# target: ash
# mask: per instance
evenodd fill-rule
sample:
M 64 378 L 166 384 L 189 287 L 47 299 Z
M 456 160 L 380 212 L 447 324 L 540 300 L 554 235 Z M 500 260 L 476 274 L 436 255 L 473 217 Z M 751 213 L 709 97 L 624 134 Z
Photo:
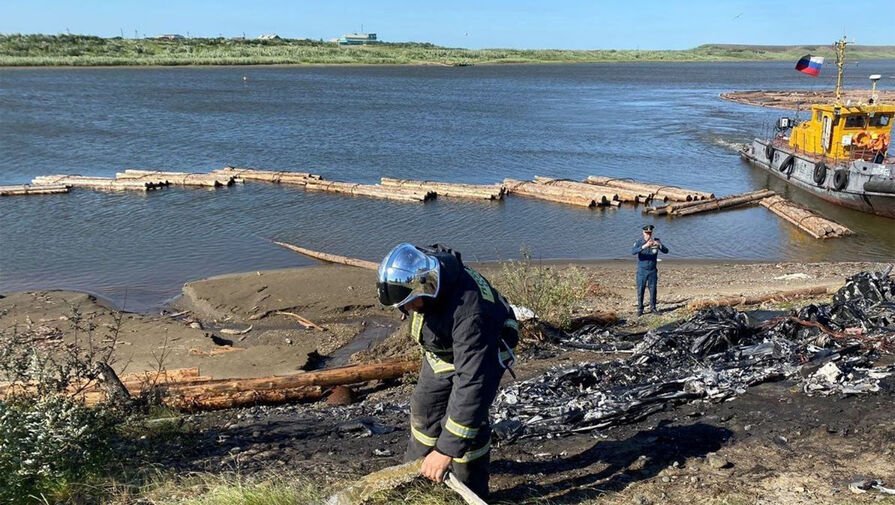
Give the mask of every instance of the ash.
M 550 437 L 590 431 L 638 421 L 649 415 L 681 403 L 700 401 L 719 402 L 742 394 L 749 387 L 766 381 L 788 379 L 799 380 L 806 395 L 835 395 L 862 394 L 895 389 L 895 365 L 873 367 L 880 354 L 895 351 L 895 281 L 889 275 L 892 267 L 882 272 L 864 272 L 851 276 L 828 304 L 814 305 L 762 322 L 747 314 L 725 306 L 704 310 L 674 328 L 651 331 L 634 343 L 630 335 L 595 327 L 585 327 L 560 344 L 575 348 L 632 353 L 626 359 L 554 368 L 537 377 L 515 383 L 500 391 L 492 409 L 496 437 L 505 441 L 534 436 Z

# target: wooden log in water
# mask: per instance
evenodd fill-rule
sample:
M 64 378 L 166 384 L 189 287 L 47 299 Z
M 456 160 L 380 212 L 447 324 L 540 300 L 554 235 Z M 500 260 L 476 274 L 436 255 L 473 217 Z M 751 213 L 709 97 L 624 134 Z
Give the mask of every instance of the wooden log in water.
M 691 205 L 673 208 L 667 212 L 672 216 L 685 216 L 704 212 L 720 210 L 749 204 L 753 204 L 765 198 L 776 195 L 772 190 L 761 190 L 735 195 L 731 195 L 721 198 L 706 200 L 700 200 L 698 205 Z
M 556 187 L 578 192 L 585 196 L 591 195 L 605 197 L 608 201 L 617 200 L 621 202 L 645 203 L 650 200 L 651 195 L 645 194 L 639 194 L 633 191 L 623 189 L 584 183 L 575 181 L 539 176 L 534 176 L 534 183 Z
M 523 181 L 511 179 L 505 179 L 504 184 L 507 189 L 507 194 L 514 194 L 558 203 L 589 208 L 599 206 L 619 205 L 619 201 L 602 198 L 598 200 L 590 196 L 585 196 L 578 192 L 569 190 L 559 187 L 554 187 L 527 181 Z
M 351 195 L 354 196 L 363 196 L 397 201 L 414 202 L 423 202 L 436 198 L 436 193 L 429 191 L 419 191 L 394 187 L 378 185 L 367 185 L 343 182 L 314 180 L 316 181 L 307 181 L 306 190 L 331 192 Z
M 260 170 L 227 166 L 222 169 L 213 170 L 211 173 L 216 175 L 237 177 L 246 180 L 260 181 L 274 183 L 296 185 L 300 185 L 304 186 L 308 181 L 323 180 L 322 176 L 305 172 L 278 171 Z
M 505 193 L 505 188 L 501 185 L 478 185 L 454 183 L 435 181 L 420 181 L 399 179 L 383 177 L 381 180 L 381 186 L 396 187 L 418 191 L 430 191 L 435 192 L 439 196 L 454 198 L 462 198 L 496 200 L 501 200 Z
M 274 243 L 278 245 L 298 253 L 323 261 L 332 263 L 343 264 L 373 270 L 378 270 L 379 264 L 373 262 L 326 253 L 310 250 L 284 242 L 274 241 Z
M 116 174 L 116 179 L 123 180 L 143 180 L 160 182 L 164 182 L 171 185 L 207 187 L 213 187 L 228 186 L 241 181 L 238 177 L 231 175 L 221 175 L 202 173 L 170 172 L 147 170 L 128 169 Z
M 781 291 L 763 295 L 732 297 L 725 297 L 706 300 L 700 300 L 692 301 L 687 304 L 687 309 L 692 310 L 700 310 L 705 308 L 723 306 L 754 305 L 766 302 L 783 302 L 803 298 L 824 295 L 833 292 L 839 288 L 824 286 L 815 286 L 811 287 Z
M 778 195 L 761 200 L 761 205 L 815 238 L 819 239 L 836 238 L 854 234 L 849 228 L 827 219 Z
M 123 180 L 101 177 L 93 177 L 62 175 L 52 175 L 48 176 L 41 176 L 35 177 L 32 181 L 32 185 L 65 185 L 76 188 L 83 188 L 96 190 L 119 191 L 148 191 L 163 188 L 166 184 L 155 181 Z
M 636 181 L 619 179 L 599 176 L 589 176 L 585 182 L 641 192 L 653 193 L 656 197 L 665 197 L 669 200 L 678 201 L 686 201 L 715 198 L 713 193 L 680 188 L 675 186 L 654 184 Z
M 69 192 L 69 186 L 64 184 L 46 185 L 33 185 L 26 184 L 22 185 L 18 185 L 0 186 L 0 196 L 12 196 L 35 195 L 56 194 Z

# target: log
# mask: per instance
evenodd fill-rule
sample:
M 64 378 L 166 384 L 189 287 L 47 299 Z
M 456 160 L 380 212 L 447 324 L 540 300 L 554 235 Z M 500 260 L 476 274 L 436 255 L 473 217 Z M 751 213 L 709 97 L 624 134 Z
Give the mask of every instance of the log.
M 590 183 L 642 192 L 652 193 L 658 197 L 667 197 L 667 199 L 675 201 L 690 201 L 696 199 L 704 199 L 715 198 L 713 193 L 699 191 L 680 188 L 674 186 L 660 185 L 629 180 L 624 180 L 606 177 L 596 176 L 589 176 L 585 182 Z
M 672 216 L 685 216 L 710 211 L 716 211 L 728 208 L 741 206 L 747 204 L 753 204 L 765 198 L 775 195 L 774 191 L 768 190 L 762 190 L 720 198 L 707 200 L 700 200 L 698 205 L 692 205 L 681 208 L 675 208 L 667 212 Z
M 599 201 L 589 196 L 584 196 L 579 193 L 561 188 L 548 186 L 531 182 L 511 179 L 505 179 L 504 184 L 507 189 L 507 194 L 514 194 L 559 203 L 590 208 L 598 206 L 618 205 L 619 201 L 615 200 L 600 199 Z
M 61 175 L 52 175 L 50 176 L 41 176 L 37 177 L 32 180 L 32 185 L 57 185 L 61 184 L 77 188 L 84 188 L 97 190 L 120 191 L 148 191 L 162 188 L 167 185 L 151 181 L 125 180 L 119 180 L 110 178 Z
M 0 186 L 0 196 L 14 196 L 33 195 L 56 194 L 69 192 L 70 186 L 62 184 L 46 185 L 34 185 L 25 184 L 19 185 Z
M 319 252 L 307 249 L 283 242 L 277 241 L 273 243 L 296 252 L 325 262 L 341 264 L 373 270 L 378 270 L 379 264 L 374 262 L 326 253 Z
M 434 181 L 419 181 L 399 179 L 383 177 L 380 181 L 382 186 L 403 188 L 418 191 L 429 191 L 437 193 L 437 195 L 452 198 L 464 198 L 494 200 L 501 200 L 505 193 L 505 188 L 500 185 L 481 185 L 463 184 Z
M 304 327 L 308 329 L 314 329 L 320 331 L 326 331 L 326 328 L 320 326 L 316 324 L 304 317 L 297 314 L 291 312 L 281 311 L 275 311 L 274 314 L 281 315 L 289 316 L 295 319 Z
M 709 300 L 700 300 L 688 302 L 687 309 L 692 310 L 699 310 L 711 307 L 746 305 L 754 305 L 770 301 L 779 302 L 828 294 L 834 292 L 839 287 L 819 286 L 810 287 L 776 292 L 764 295 L 732 297 L 726 297 Z
M 852 230 L 835 222 L 822 217 L 809 210 L 798 205 L 780 196 L 772 196 L 761 201 L 761 205 L 815 238 L 819 239 L 836 238 L 853 234 Z
M 273 405 L 303 401 L 315 401 L 323 398 L 326 389 L 316 386 L 301 387 L 255 391 L 251 390 L 214 394 L 180 395 L 176 394 L 163 398 L 162 403 L 166 406 L 190 412 L 225 409 L 258 405 Z
M 314 180 L 316 181 L 309 181 L 305 186 L 307 190 L 320 191 L 348 194 L 354 196 L 363 196 L 390 200 L 412 202 L 423 202 L 436 198 L 436 193 L 429 191 L 416 191 L 378 185 L 368 185 L 342 182 Z
M 305 185 L 308 181 L 315 180 L 323 180 L 323 176 L 304 172 L 276 171 L 260 170 L 228 166 L 222 169 L 212 170 L 213 175 L 237 177 L 246 180 L 260 181 L 280 184 Z
M 534 183 L 577 191 L 585 195 L 589 195 L 594 194 L 606 196 L 609 200 L 617 200 L 621 202 L 646 203 L 651 200 L 652 194 L 640 193 L 624 189 L 585 183 L 576 181 L 539 176 L 534 176 Z
M 419 366 L 419 361 L 401 361 L 370 364 L 352 365 L 319 371 L 283 376 L 253 378 L 213 380 L 200 384 L 180 387 L 175 384 L 169 385 L 169 390 L 183 396 L 198 395 L 207 395 L 212 396 L 244 391 L 280 390 L 312 386 L 327 387 L 341 385 L 346 385 L 374 380 L 387 380 L 397 378 L 409 372 L 417 370 Z
M 123 172 L 116 173 L 116 179 L 121 180 L 144 180 L 158 182 L 163 182 L 171 185 L 188 186 L 211 187 L 229 186 L 237 182 L 241 182 L 241 179 L 231 175 L 225 176 L 203 173 L 171 172 L 144 170 L 128 169 Z

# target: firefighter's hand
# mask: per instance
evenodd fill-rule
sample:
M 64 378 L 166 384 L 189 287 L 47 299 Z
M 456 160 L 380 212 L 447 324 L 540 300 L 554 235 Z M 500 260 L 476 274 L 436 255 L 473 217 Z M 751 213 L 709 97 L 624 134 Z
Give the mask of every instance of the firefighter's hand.
M 437 483 L 442 482 L 446 471 L 447 471 L 452 461 L 452 458 L 437 451 L 438 450 L 434 450 L 428 454 L 421 467 L 421 474 L 425 477 Z

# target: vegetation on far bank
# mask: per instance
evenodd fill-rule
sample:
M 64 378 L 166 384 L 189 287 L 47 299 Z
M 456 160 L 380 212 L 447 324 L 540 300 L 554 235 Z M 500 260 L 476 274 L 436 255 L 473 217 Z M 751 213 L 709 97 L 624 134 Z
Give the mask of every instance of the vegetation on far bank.
M 645 50 L 623 49 L 573 50 L 541 49 L 470 49 L 442 47 L 427 43 L 383 43 L 365 46 L 341 46 L 337 43 L 302 39 L 273 39 L 269 40 L 214 38 L 154 39 L 105 38 L 86 35 L 0 34 L 0 66 L 41 66 L 204 65 L 313 64 L 416 64 L 461 65 L 507 63 L 564 63 L 654 61 L 706 61 L 767 60 L 794 61 L 808 53 L 834 59 L 832 49 L 827 45 L 811 46 L 768 46 L 709 44 L 686 50 Z M 849 50 L 849 59 L 895 59 L 895 46 L 852 46 Z

